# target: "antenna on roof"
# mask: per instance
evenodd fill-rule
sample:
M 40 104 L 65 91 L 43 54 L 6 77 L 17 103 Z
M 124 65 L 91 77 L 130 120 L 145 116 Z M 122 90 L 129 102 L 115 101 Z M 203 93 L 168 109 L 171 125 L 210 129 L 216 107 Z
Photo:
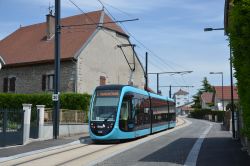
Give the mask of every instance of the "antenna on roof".
M 104 12 L 105 7 L 103 3 L 102 4 L 101 0 L 98 0 L 98 2 L 102 5 L 102 9 Z
M 52 14 L 54 7 L 53 5 L 51 6 L 49 1 L 49 8 L 48 6 L 49 14 L 49 15 L 53 15 Z

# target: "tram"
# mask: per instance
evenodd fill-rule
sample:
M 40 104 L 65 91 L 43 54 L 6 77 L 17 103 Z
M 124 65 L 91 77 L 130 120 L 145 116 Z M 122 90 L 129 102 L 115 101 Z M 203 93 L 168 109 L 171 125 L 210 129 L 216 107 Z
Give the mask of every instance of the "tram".
M 176 119 L 175 102 L 171 99 L 130 86 L 126 85 L 106 85 L 104 86 L 100 86 L 96 88 L 91 100 L 89 115 L 89 130 L 90 136 L 93 141 L 123 140 L 127 139 L 131 139 L 144 136 L 170 128 L 176 127 Z

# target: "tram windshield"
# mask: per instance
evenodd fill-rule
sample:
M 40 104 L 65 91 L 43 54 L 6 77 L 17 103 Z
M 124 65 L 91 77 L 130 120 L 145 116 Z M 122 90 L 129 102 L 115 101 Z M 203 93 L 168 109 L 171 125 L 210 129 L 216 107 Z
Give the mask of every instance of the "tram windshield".
M 92 109 L 91 110 L 91 121 L 115 121 L 119 100 L 119 91 L 115 90 L 99 90 L 97 91 L 96 91 Z

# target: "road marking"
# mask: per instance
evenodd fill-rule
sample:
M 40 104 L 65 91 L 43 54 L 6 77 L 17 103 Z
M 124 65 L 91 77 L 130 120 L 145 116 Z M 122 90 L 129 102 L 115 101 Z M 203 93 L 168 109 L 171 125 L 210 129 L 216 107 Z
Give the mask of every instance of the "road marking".
M 209 127 L 203 132 L 197 140 L 189 153 L 189 154 L 185 162 L 184 166 L 196 166 L 196 164 L 199 153 L 202 143 L 203 143 L 204 139 L 212 127 L 213 125 L 210 123 L 209 122 Z

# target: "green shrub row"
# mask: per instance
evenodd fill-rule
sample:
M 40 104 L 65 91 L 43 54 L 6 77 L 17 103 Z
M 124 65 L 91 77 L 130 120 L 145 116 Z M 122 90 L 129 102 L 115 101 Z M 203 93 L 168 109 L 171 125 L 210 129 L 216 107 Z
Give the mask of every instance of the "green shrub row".
M 237 0 L 233 1 L 234 4 L 229 14 L 229 38 L 232 51 L 233 55 L 233 64 L 235 71 L 234 75 L 237 80 L 238 92 L 240 99 L 240 103 L 242 107 L 243 111 L 243 120 L 244 126 L 242 131 L 250 140 L 250 66 L 250 55 L 249 57 L 250 49 L 250 0 Z
M 14 109 L 18 109 L 22 108 L 22 104 L 30 104 L 34 107 L 37 105 L 45 105 L 46 108 L 53 108 L 52 94 L 18 94 L 4 93 L 0 93 L 0 108 Z M 87 111 L 89 106 L 91 96 L 87 94 L 66 93 L 65 93 L 60 94 L 60 104 L 61 104 L 60 108 L 62 109 L 81 110 Z
M 214 111 L 207 109 L 198 109 L 200 110 L 196 110 L 192 112 L 190 112 L 190 117 L 198 119 L 207 119 L 208 115 L 212 115 L 212 119 L 215 120 L 215 116 L 217 115 L 218 121 L 221 122 L 223 121 L 224 113 L 223 111 Z

